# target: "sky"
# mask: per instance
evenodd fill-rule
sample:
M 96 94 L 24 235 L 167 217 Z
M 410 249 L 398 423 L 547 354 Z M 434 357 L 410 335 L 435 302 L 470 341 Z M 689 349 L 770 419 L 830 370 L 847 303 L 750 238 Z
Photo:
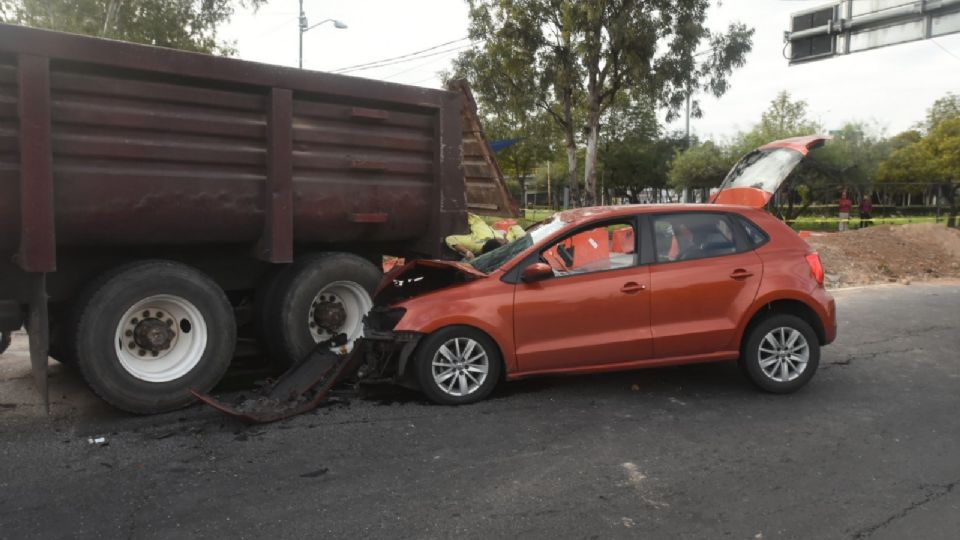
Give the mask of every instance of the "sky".
M 726 0 L 710 9 L 707 25 L 718 32 L 737 20 L 755 28 L 754 44 L 745 66 L 733 72 L 728 92 L 721 97 L 700 96 L 704 117 L 691 120 L 691 131 L 702 139 L 726 139 L 753 127 L 773 98 L 784 89 L 795 98 L 807 101 L 811 118 L 820 122 L 827 130 L 836 129 L 851 120 L 867 121 L 878 134 L 893 135 L 917 124 L 933 101 L 951 91 L 960 93 L 960 34 L 893 46 L 789 67 L 783 56 L 783 33 L 788 27 L 790 13 L 830 3 L 823 0 Z M 337 29 L 328 21 L 304 34 L 304 69 L 328 71 L 398 56 L 448 43 L 429 52 L 430 56 L 379 68 L 354 71 L 351 75 L 429 87 L 440 87 L 439 71 L 449 67 L 451 59 L 467 45 L 468 10 L 464 0 L 303 0 L 304 10 L 311 25 L 329 18 L 343 21 L 349 28 Z M 240 10 L 221 32 L 223 38 L 234 41 L 241 59 L 296 67 L 298 60 L 297 0 L 271 0 L 256 13 Z M 683 120 L 670 124 L 669 129 L 683 129 Z

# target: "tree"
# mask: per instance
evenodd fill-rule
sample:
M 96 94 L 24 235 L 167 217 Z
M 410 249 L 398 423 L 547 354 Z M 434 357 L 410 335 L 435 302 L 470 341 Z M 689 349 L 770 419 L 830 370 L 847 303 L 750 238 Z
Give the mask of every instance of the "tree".
M 761 115 L 760 121 L 749 131 L 738 134 L 731 145 L 729 156 L 732 161 L 749 152 L 772 141 L 796 136 L 809 135 L 819 132 L 821 128 L 816 122 L 809 118 L 807 101 L 800 99 L 795 99 L 786 91 L 780 91 Z M 786 182 L 785 195 L 786 208 L 776 209 L 784 219 L 791 220 L 814 201 L 814 193 L 824 191 L 825 184 L 835 184 L 842 183 L 840 177 L 842 173 L 836 164 L 828 159 L 817 161 L 815 156 L 824 150 L 819 149 L 797 167 Z M 794 207 L 798 200 L 801 204 L 799 208 Z
M 632 203 L 639 203 L 641 193 L 648 188 L 660 189 L 666 187 L 670 168 L 670 163 L 676 153 L 685 143 L 685 139 L 681 136 L 650 139 L 635 136 L 631 136 L 605 145 L 600 162 L 605 187 L 611 189 L 617 196 L 626 198 Z
M 497 114 L 497 109 L 491 109 L 495 112 L 484 120 L 485 132 L 491 140 L 516 139 L 517 143 L 497 153 L 497 160 L 505 175 L 513 180 L 519 187 L 521 206 L 526 206 L 526 180 L 531 177 L 537 165 L 552 157 L 552 143 L 555 139 L 555 129 L 553 124 L 544 114 L 534 115 L 525 115 L 516 121 L 509 115 Z
M 781 91 L 770 103 L 767 109 L 762 113 L 760 122 L 749 131 L 739 133 L 735 138 L 733 145 L 733 153 L 741 155 L 769 142 L 795 136 L 808 135 L 819 132 L 821 128 L 818 124 L 808 117 L 807 102 L 801 99 L 793 100 L 788 91 Z
M 453 63 L 452 76 L 466 78 L 479 96 L 478 101 L 489 104 L 494 101 L 510 102 L 513 107 L 526 106 L 530 109 L 537 108 L 550 116 L 562 133 L 567 157 L 568 181 L 572 196 L 576 198 L 579 191 L 576 174 L 577 168 L 577 149 L 575 111 L 579 97 L 576 93 L 574 81 L 579 77 L 578 68 L 574 61 L 571 27 L 572 7 L 569 2 L 555 0 L 509 1 L 468 0 L 471 20 L 469 34 L 471 38 L 484 44 L 461 53 Z
M 736 159 L 729 153 L 711 141 L 708 141 L 677 154 L 670 166 L 668 183 L 674 190 L 691 189 L 699 189 L 705 191 L 711 188 L 719 186 Z
M 608 107 L 603 121 L 606 128 L 602 135 L 598 161 L 603 187 L 612 191 L 616 196 L 625 198 L 634 203 L 639 203 L 641 193 L 648 188 L 662 188 L 666 186 L 669 164 L 675 153 L 683 146 L 683 141 L 679 136 L 662 137 L 655 109 L 649 99 L 636 100 L 624 95 Z
M 925 182 L 935 187 L 947 201 L 950 207 L 948 225 L 957 226 L 957 200 L 960 189 L 960 116 L 940 121 L 930 133 L 918 140 L 894 151 L 879 167 L 878 175 L 884 182 Z
M 942 121 L 950 119 L 960 117 L 960 94 L 952 93 L 948 93 L 947 95 L 936 100 L 927 112 L 925 121 L 923 125 L 924 131 L 929 132 L 933 131 Z
M 708 91 L 717 96 L 725 93 L 730 72 L 743 64 L 751 47 L 753 30 L 741 24 L 732 24 L 725 33 L 711 34 L 704 24 L 709 0 L 655 0 L 644 2 L 633 0 L 470 0 L 470 37 L 484 43 L 459 57 L 455 69 L 473 72 L 477 76 L 496 78 L 505 92 L 535 95 L 535 103 L 555 120 L 564 134 L 571 192 L 577 193 L 577 136 L 582 126 L 586 141 L 584 173 L 585 203 L 592 204 L 596 198 L 596 169 L 604 112 L 623 94 L 648 98 L 667 109 L 671 119 L 693 91 Z M 704 41 L 710 47 L 707 55 L 696 55 L 696 50 Z M 582 105 L 585 116 L 583 123 L 577 122 L 575 109 Z
M 192 51 L 230 55 L 236 53 L 231 45 L 218 39 L 217 32 L 219 25 L 229 20 L 238 5 L 255 9 L 267 0 L 5 0 L 0 6 L 0 18 L 5 22 Z

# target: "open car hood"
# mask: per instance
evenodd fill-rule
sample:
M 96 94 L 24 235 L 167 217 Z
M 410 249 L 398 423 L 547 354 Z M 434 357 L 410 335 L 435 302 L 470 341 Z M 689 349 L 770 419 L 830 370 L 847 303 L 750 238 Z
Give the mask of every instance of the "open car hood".
M 466 263 L 451 261 L 423 259 L 412 261 L 387 273 L 382 280 L 375 295 L 374 301 L 378 305 L 388 305 L 404 299 L 469 281 L 489 276 Z
M 718 192 L 712 196 L 710 203 L 740 205 L 761 208 L 765 207 L 789 175 L 810 151 L 823 145 L 831 137 L 826 135 L 810 135 L 771 142 L 748 153 L 737 162 L 725 178 Z

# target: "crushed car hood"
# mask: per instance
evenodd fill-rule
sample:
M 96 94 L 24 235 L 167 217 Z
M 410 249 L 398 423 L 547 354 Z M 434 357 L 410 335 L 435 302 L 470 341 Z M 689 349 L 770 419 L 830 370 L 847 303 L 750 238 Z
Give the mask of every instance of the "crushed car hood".
M 395 268 L 385 275 L 379 286 L 374 298 L 375 304 L 383 306 L 392 304 L 411 297 L 474 280 L 489 277 L 486 273 L 480 271 L 468 264 L 462 262 L 424 259 L 411 261 L 401 267 Z
M 810 135 L 771 142 L 752 151 L 741 158 L 728 173 L 717 193 L 713 195 L 710 202 L 718 204 L 730 204 L 761 208 L 765 207 L 789 175 L 810 151 L 823 145 L 830 137 L 826 135 Z

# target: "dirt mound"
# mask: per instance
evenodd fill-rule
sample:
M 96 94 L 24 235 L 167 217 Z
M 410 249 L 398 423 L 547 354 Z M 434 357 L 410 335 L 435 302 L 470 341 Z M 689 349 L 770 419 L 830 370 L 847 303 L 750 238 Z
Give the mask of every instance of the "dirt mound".
M 909 224 L 899 226 L 883 225 L 845 232 L 814 236 L 806 239 L 820 254 L 827 274 L 827 285 L 833 287 L 885 282 L 924 280 L 942 277 L 960 277 L 960 231 L 935 224 Z

